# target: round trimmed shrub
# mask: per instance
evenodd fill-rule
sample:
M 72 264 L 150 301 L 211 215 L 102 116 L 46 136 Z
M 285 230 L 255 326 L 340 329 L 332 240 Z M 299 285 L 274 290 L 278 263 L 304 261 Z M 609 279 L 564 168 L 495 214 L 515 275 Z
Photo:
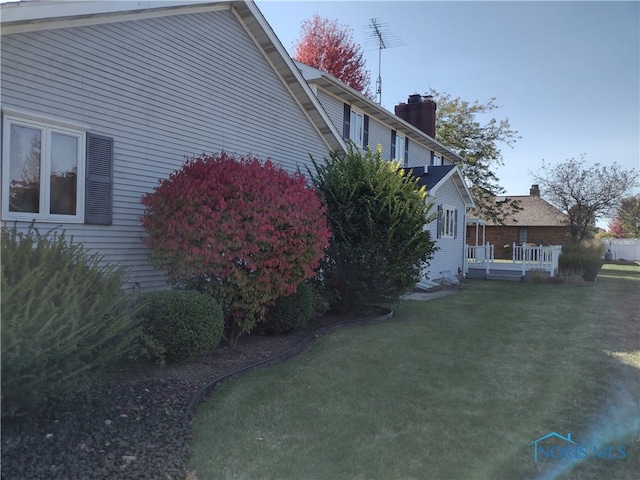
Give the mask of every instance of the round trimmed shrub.
M 181 359 L 199 355 L 217 347 L 221 338 L 224 324 L 222 310 L 219 304 L 210 296 L 196 291 L 178 290 L 169 290 L 152 292 L 144 294 L 140 297 L 136 316 L 140 321 L 144 333 L 157 341 L 164 349 L 164 355 L 170 360 Z
M 313 290 L 307 283 L 301 283 L 298 287 L 296 293 L 289 296 L 279 297 L 274 304 L 268 311 L 265 318 L 267 330 L 274 333 L 285 333 L 305 328 L 308 324 L 313 312 Z
M 190 158 L 181 169 L 173 173 L 142 199 L 145 210 L 141 222 L 148 235 L 143 242 L 150 248 L 150 261 L 165 272 L 172 283 L 181 287 L 187 286 L 209 294 L 221 304 L 227 325 L 227 338 L 232 345 L 241 334 L 248 333 L 263 320 L 268 306 L 280 296 L 292 294 L 300 282 L 315 276 L 330 235 L 323 205 L 318 193 L 301 173 L 290 173 L 269 160 L 263 161 L 253 155 L 239 156 L 220 153 Z

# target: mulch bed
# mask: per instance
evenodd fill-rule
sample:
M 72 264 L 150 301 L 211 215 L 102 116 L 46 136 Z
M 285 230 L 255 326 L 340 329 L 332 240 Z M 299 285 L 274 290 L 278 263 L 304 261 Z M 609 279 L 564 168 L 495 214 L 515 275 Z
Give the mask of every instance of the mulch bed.
M 151 362 L 140 362 L 133 367 L 116 373 L 109 384 L 62 401 L 47 403 L 35 416 L 2 419 L 2 453 L 1 476 L 7 479 L 185 479 L 190 451 L 190 424 L 185 420 L 191 399 L 204 387 L 217 378 L 287 351 L 299 343 L 310 333 L 325 326 L 342 322 L 346 319 L 338 316 L 325 316 L 313 320 L 305 331 L 287 335 L 265 335 L 255 334 L 241 337 L 235 347 L 222 346 L 202 356 L 163 368 Z M 374 318 L 379 312 L 372 312 Z

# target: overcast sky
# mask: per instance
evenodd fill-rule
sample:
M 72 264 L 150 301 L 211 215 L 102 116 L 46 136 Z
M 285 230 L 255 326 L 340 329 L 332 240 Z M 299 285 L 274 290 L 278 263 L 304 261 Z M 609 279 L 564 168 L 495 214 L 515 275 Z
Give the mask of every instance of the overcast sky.
M 629 169 L 640 167 L 640 2 L 549 2 L 419 1 L 407 2 L 373 1 L 280 1 L 262 0 L 256 2 L 283 45 L 291 53 L 302 23 L 316 13 L 351 29 L 355 41 L 367 47 L 365 55 L 371 75 L 373 92 L 378 74 L 378 51 L 373 47 L 369 24 L 375 17 L 399 46 L 382 51 L 382 105 L 389 110 L 413 93 L 424 93 L 430 88 L 470 101 L 496 98 L 501 108 L 493 112 L 497 118 L 508 118 L 522 138 L 511 148 L 503 147 L 504 166 L 497 171 L 502 185 L 510 195 L 528 194 L 533 180 L 529 171 L 538 172 L 543 159 L 552 164 L 584 154 L 587 162 L 606 165 L 615 162 Z

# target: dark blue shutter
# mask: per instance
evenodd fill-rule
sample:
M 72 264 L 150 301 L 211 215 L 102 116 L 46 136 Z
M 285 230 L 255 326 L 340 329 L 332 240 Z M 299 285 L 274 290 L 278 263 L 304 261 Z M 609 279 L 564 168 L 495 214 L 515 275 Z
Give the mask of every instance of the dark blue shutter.
M 396 131 L 394 130 L 392 130 L 391 135 L 391 160 L 394 160 L 396 157 Z
M 363 144 L 363 148 L 367 148 L 369 144 L 369 117 L 368 115 L 364 115 L 364 123 Z
M 344 108 L 343 131 L 343 137 L 346 141 L 350 139 L 350 118 L 351 110 L 350 105 L 346 104 L 344 104 Z
M 437 233 L 436 237 L 439 238 L 441 237 L 441 233 L 442 217 L 443 210 L 442 205 L 438 205 L 437 208 Z
M 113 138 L 87 133 L 86 138 L 86 183 L 85 206 L 85 223 L 108 225 L 112 224 L 113 184 Z
M 404 160 L 404 164 L 408 166 L 409 162 L 409 138 L 407 137 L 405 137 L 405 145 Z
M 455 209 L 454 222 L 454 238 L 457 238 L 458 224 L 458 209 Z

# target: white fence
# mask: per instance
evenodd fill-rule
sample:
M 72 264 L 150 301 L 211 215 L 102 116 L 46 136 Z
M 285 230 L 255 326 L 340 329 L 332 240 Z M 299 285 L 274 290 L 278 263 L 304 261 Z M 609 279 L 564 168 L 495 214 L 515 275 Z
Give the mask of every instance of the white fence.
M 605 256 L 606 259 L 617 260 L 633 260 L 640 261 L 640 239 L 602 239 L 601 241 L 607 248 L 606 252 L 611 254 Z M 612 258 L 606 258 L 610 256 Z

